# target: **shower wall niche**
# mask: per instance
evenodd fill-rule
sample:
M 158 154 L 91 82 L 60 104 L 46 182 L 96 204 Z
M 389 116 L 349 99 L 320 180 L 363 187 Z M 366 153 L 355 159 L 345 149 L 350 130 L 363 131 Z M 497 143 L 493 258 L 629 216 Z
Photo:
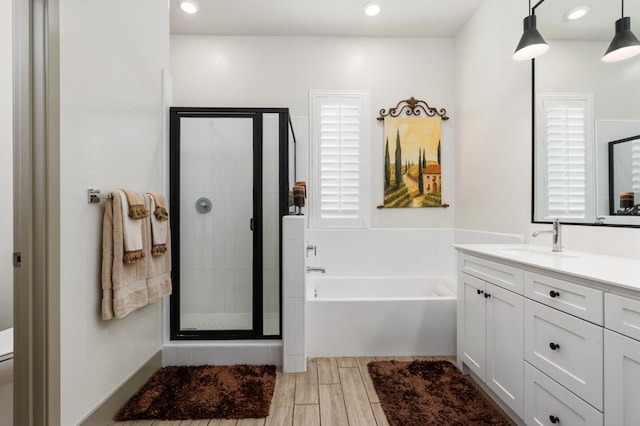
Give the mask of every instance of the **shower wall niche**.
M 170 334 L 172 340 L 281 338 L 281 219 L 288 211 L 288 178 L 289 111 L 281 108 L 199 108 L 172 107 L 170 111 L 170 199 L 173 255 L 172 262 L 173 291 L 170 312 Z

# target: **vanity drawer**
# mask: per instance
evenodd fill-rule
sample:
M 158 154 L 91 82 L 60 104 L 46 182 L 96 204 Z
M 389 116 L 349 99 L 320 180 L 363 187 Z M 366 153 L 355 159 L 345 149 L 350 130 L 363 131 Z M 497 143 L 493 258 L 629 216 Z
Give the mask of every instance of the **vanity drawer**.
M 603 328 L 525 298 L 525 314 L 524 321 L 525 343 L 525 359 L 540 370 L 553 378 L 559 383 L 599 410 L 603 411 Z
M 531 365 L 525 362 L 525 414 L 524 419 L 526 424 L 537 425 L 550 425 L 554 424 L 571 425 L 599 426 L 603 425 L 603 414 L 563 387 Z
M 458 259 L 458 268 L 463 272 L 519 294 L 523 293 L 523 278 L 524 274 L 522 270 L 514 267 L 472 256 L 460 252 Z
M 605 327 L 633 339 L 640 340 L 640 301 L 608 293 L 605 296 Z
M 594 323 L 599 325 L 603 325 L 603 291 L 566 281 L 539 274 L 528 271 L 524 273 L 524 295 L 529 298 L 549 306 Z

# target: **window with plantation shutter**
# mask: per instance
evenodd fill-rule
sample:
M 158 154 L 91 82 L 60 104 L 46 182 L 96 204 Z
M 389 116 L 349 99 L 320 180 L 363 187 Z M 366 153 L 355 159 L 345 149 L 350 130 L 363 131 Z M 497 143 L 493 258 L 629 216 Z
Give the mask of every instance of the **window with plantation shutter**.
M 592 126 L 592 99 L 590 95 L 543 95 L 539 96 L 537 139 L 536 146 L 536 168 L 538 172 L 536 178 L 536 219 L 541 220 L 558 218 L 566 222 L 577 221 L 581 222 L 595 220 L 595 201 L 593 197 L 594 174 L 593 159 L 594 146 Z
M 311 92 L 310 120 L 311 128 L 311 193 L 309 198 L 311 226 L 315 228 L 337 228 L 342 227 L 363 228 L 368 226 L 368 153 L 370 124 L 369 95 L 365 92 L 315 92 Z

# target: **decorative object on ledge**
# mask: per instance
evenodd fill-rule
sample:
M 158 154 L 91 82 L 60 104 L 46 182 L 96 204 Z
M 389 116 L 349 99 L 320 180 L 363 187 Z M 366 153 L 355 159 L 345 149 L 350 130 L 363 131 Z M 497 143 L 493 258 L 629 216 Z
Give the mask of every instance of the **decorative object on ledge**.
M 442 108 L 438 109 L 430 106 L 423 100 L 418 100 L 413 97 L 412 98 L 400 101 L 395 107 L 391 107 L 387 112 L 384 108 L 380 110 L 380 116 L 376 118 L 379 121 L 383 121 L 387 117 L 399 117 L 404 111 L 407 116 L 421 116 L 424 112 L 424 116 L 431 117 L 439 116 L 443 120 L 448 120 L 446 109 Z
M 618 210 L 615 214 L 615 215 L 628 216 L 640 216 L 640 204 L 638 204 L 631 207 L 628 207 L 622 210 Z
M 442 186 L 441 171 L 441 122 L 448 119 L 445 108 L 438 110 L 429 106 L 426 102 L 412 98 L 398 102 L 396 107 L 390 108 L 388 112 L 382 109 L 377 120 L 384 120 L 384 203 L 377 208 L 404 208 L 449 207 L 441 201 Z
M 635 203 L 635 192 L 620 192 L 620 210 L 615 211 L 615 215 L 636 216 L 640 216 L 640 205 Z
M 305 205 L 306 193 L 306 181 L 296 181 L 293 190 L 293 200 L 296 211 L 296 215 L 302 215 L 302 209 Z

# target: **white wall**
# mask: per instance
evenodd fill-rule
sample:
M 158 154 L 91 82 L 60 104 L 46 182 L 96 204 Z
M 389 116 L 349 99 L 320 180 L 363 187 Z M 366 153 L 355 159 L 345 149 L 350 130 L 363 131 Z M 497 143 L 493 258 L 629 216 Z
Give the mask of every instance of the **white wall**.
M 522 32 L 522 19 L 527 13 L 526 1 L 500 0 L 486 0 L 456 38 L 456 70 L 458 118 L 456 130 L 457 139 L 456 160 L 456 197 L 457 203 L 455 225 L 459 228 L 521 234 L 528 230 L 531 208 L 531 134 L 530 61 L 518 62 L 512 60 L 512 54 Z
M 461 228 L 526 235 L 526 242 L 551 245 L 550 239 L 529 237 L 533 230 L 550 226 L 530 224 L 531 204 L 531 90 L 530 62 L 515 62 L 510 58 L 522 32 L 522 20 L 527 13 L 527 5 L 524 1 L 500 0 L 486 0 L 456 38 L 457 103 L 458 115 L 456 161 L 456 198 L 457 204 L 455 226 Z M 563 227 L 563 240 L 565 248 L 636 258 L 640 256 L 640 229 L 572 225 Z
M 113 1 L 60 0 L 60 104 L 61 280 L 61 425 L 76 424 L 154 354 L 161 346 L 161 319 L 159 303 L 142 308 L 123 319 L 105 322 L 100 319 L 100 277 L 102 205 L 89 205 L 86 199 L 86 188 L 95 187 L 107 191 L 126 186 L 141 191 L 159 191 L 162 186 L 161 155 L 161 68 L 168 68 L 168 3 L 153 0 Z
M 570 41 L 548 40 L 552 48 L 542 57 L 536 61 L 536 92 L 549 92 L 592 93 L 594 98 L 594 120 L 635 120 L 640 116 L 640 104 L 637 100 L 638 90 L 627 90 L 631 87 L 637 88 L 640 84 L 640 62 L 632 60 L 610 63 L 604 62 L 600 59 L 608 47 L 609 41 Z
M 371 211 L 373 228 L 453 227 L 456 204 L 454 196 L 456 125 L 459 120 L 455 102 L 453 39 L 325 37 L 233 37 L 173 35 L 171 39 L 171 69 L 174 87 L 174 106 L 203 106 L 288 107 L 294 116 L 308 116 L 309 90 L 369 90 L 371 94 L 372 118 L 371 162 L 372 166 Z M 383 156 L 382 123 L 375 120 L 382 108 L 387 109 L 412 96 L 427 101 L 431 106 L 446 108 L 451 120 L 444 122 L 442 131 L 443 185 L 443 202 L 451 204 L 449 209 L 375 209 L 383 200 Z
M 324 230 L 310 229 L 305 233 L 306 245 L 315 246 L 315 255 L 313 250 L 304 250 L 305 266 L 324 267 L 328 276 L 432 276 L 455 275 L 455 250 L 451 244 L 473 244 L 522 243 L 522 236 L 465 230 L 438 228 L 440 229 L 418 229 Z
M 2 200 L 0 211 L 0 330 L 13 326 L 13 270 L 12 263 L 13 239 L 13 151 L 12 82 L 12 13 L 12 1 L 4 0 L 0 2 L 0 61 L 3 65 L 0 69 L 0 200 Z

